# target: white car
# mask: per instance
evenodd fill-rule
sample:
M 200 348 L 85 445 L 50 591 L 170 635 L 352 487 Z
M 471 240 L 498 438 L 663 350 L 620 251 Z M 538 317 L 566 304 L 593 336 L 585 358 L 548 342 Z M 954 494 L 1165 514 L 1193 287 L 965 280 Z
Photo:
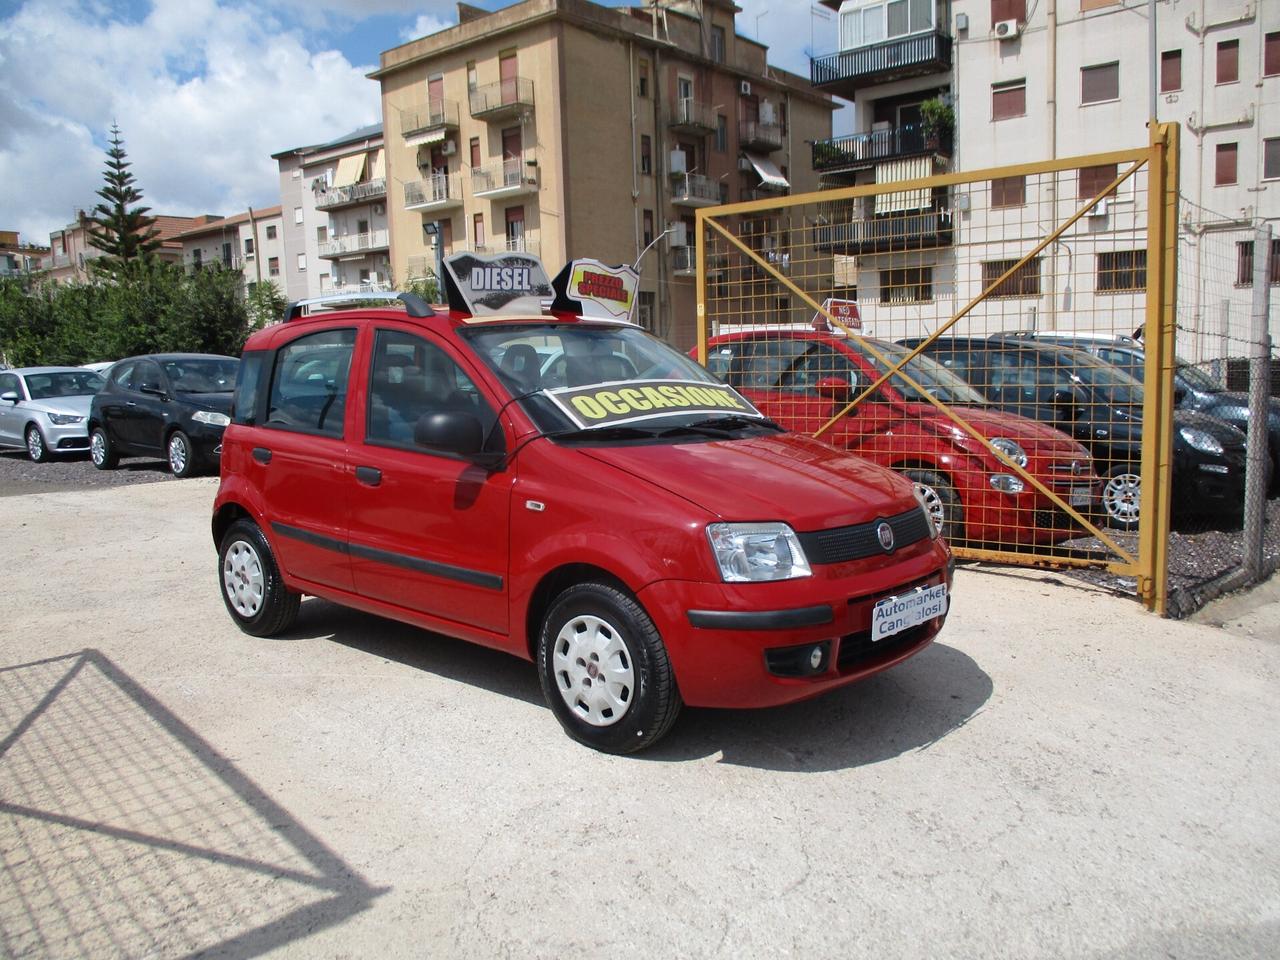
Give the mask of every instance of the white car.
M 105 379 L 107 371 L 116 361 L 100 361 L 84 364 L 83 363 L 82 368 L 101 374 Z
M 25 447 L 34 462 L 44 462 L 56 453 L 87 450 L 89 446 L 87 423 L 91 399 L 106 382 L 98 373 L 78 367 L 30 367 L 0 371 L 0 445 Z

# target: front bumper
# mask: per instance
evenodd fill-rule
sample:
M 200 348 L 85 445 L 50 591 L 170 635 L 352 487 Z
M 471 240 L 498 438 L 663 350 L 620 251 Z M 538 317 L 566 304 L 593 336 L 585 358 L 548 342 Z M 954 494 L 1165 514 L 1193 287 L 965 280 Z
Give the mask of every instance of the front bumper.
M 87 450 L 89 446 L 89 440 L 87 426 L 87 417 L 78 423 L 58 427 L 45 417 L 38 425 L 44 437 L 46 448 L 53 452 Z
M 908 593 L 918 587 L 946 582 L 949 597 L 953 564 L 944 542 L 928 540 L 887 557 L 816 567 L 813 577 L 777 583 L 743 584 L 661 581 L 642 589 L 638 596 L 665 641 L 684 702 L 701 707 L 765 707 L 806 699 L 856 681 L 905 660 L 927 646 L 944 624 L 945 614 L 878 641 L 870 640 L 872 608 L 879 599 Z M 777 673 L 778 650 L 826 642 L 829 647 L 820 672 L 804 676 L 787 676 Z

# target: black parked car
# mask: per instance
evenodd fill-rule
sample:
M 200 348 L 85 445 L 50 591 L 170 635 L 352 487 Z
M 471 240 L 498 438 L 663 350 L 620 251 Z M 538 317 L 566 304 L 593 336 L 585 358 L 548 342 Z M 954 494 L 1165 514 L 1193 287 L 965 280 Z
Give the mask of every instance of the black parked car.
M 982 392 L 995 407 L 1055 425 L 1087 446 L 1093 454 L 1098 472 L 1105 478 L 1102 500 L 1104 520 L 1113 527 L 1128 530 L 1138 525 L 1142 450 L 1143 386 L 1117 367 L 1077 349 L 1020 340 L 940 338 L 924 351 Z M 1245 438 L 1243 432 L 1206 414 L 1175 410 L 1173 446 L 1173 509 L 1175 516 L 1208 513 L 1239 515 L 1242 507 L 1245 469 Z M 902 343 L 913 347 L 921 341 L 907 341 Z
M 160 354 L 127 358 L 112 365 L 106 385 L 92 400 L 89 419 L 90 453 L 95 467 L 111 470 L 122 456 L 164 456 L 174 476 L 184 477 L 217 463 L 223 431 L 228 423 L 239 359 L 223 356 L 195 354 Z
M 1181 359 L 1175 358 L 1174 376 L 1176 405 L 1179 410 L 1204 413 L 1226 422 L 1247 433 L 1249 397 L 1245 392 L 1229 391 L 1205 371 Z M 1071 338 L 1062 334 L 1040 333 L 1018 333 L 1007 336 L 1063 345 L 1080 349 L 1118 367 L 1137 379 L 1142 381 L 1145 356 L 1142 343 L 1127 337 L 1114 341 L 1095 339 Z M 1269 406 L 1267 425 L 1271 463 L 1271 485 L 1273 490 L 1280 487 L 1280 398 L 1272 397 L 1268 399 Z

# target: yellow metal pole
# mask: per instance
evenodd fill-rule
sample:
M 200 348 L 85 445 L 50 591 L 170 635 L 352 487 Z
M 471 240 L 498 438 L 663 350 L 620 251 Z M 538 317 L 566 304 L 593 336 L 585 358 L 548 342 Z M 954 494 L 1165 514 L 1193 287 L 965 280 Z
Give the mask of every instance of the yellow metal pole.
M 695 244 L 696 254 L 696 311 L 697 333 L 697 355 L 699 364 L 705 367 L 707 362 L 708 321 L 706 306 L 706 278 L 705 259 L 706 255 L 704 235 L 706 215 L 704 209 L 698 208 L 696 212 L 695 228 L 696 232 Z

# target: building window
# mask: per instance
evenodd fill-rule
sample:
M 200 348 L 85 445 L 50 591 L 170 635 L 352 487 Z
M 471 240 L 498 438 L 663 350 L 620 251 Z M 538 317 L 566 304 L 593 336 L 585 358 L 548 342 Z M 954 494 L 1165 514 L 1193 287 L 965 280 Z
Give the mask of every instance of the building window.
M 306 254 L 297 254 L 297 270 L 301 272 L 305 272 L 307 268 L 306 259 Z
M 302 207 L 296 207 L 294 211 L 294 220 L 295 224 L 303 224 L 303 211 Z
M 880 302 L 884 304 L 907 303 L 929 301 L 933 300 L 932 285 L 932 267 L 908 267 L 908 268 L 880 270 Z
M 251 237 L 246 237 L 243 242 L 244 246 L 244 253 L 246 257 L 252 257 L 254 254 L 254 239 Z
M 717 115 L 717 125 L 715 139 L 715 148 L 716 152 L 721 153 L 727 152 L 728 144 L 728 132 L 727 117 L 723 115 Z
M 641 135 L 641 142 L 640 171 L 643 174 L 652 174 L 652 142 L 649 135 Z
M 268 274 L 273 277 L 279 275 L 280 271 L 280 262 L 278 257 L 270 257 L 268 260 Z
M 851 49 L 934 29 L 934 0 L 888 0 L 888 2 L 870 3 L 843 10 L 840 16 L 840 33 L 841 49 Z
M 1249 241 L 1237 242 L 1237 257 L 1238 263 L 1237 286 L 1251 287 L 1253 282 L 1254 260 L 1254 241 Z M 1268 282 L 1271 286 L 1280 284 L 1280 239 L 1272 239 L 1270 246 L 1270 255 L 1267 268 Z
M 1026 22 L 1026 0 L 991 0 L 991 20 L 993 25 L 1002 21 L 1013 20 L 1024 23 Z
M 1134 250 L 1101 252 L 1097 253 L 1097 274 L 1096 289 L 1101 292 L 1143 291 L 1147 285 L 1146 273 L 1147 253 L 1145 249 Z
M 328 233 L 327 226 L 321 225 L 316 228 L 316 239 L 318 244 L 324 244 L 328 239 Z
M 1268 76 L 1280 75 L 1280 31 L 1265 34 L 1264 41 L 1264 52 L 1263 75 Z
M 992 85 L 992 119 L 995 121 L 1024 116 L 1026 112 L 1026 86 L 1025 79 L 1021 79 Z
M 1105 164 L 1102 165 L 1080 168 L 1078 172 L 1078 200 L 1091 200 L 1103 192 L 1117 177 L 1117 164 Z
M 1019 207 L 1025 205 L 1026 176 L 1014 176 L 997 179 L 990 181 L 991 198 L 990 203 L 993 208 L 1012 207 Z
M 1080 8 L 1081 12 L 1085 12 L 1110 6 L 1114 6 L 1119 4 L 1121 0 L 1080 0 Z
M 1237 169 L 1238 147 L 1237 143 L 1221 143 L 1216 146 L 1215 165 L 1215 185 L 1232 185 L 1237 183 Z
M 642 249 L 647 248 L 654 240 L 654 218 L 653 211 L 644 209 L 642 217 L 643 228 L 642 231 Z
M 485 243 L 485 231 L 483 214 L 478 213 L 473 215 L 473 241 L 477 251 L 484 247 Z
M 370 231 L 370 225 L 368 220 L 361 219 L 357 221 L 357 233 L 361 235 L 368 234 Z
M 1237 82 L 1239 78 L 1239 40 L 1224 40 L 1217 43 L 1216 83 L 1220 85 Z
M 638 97 L 647 98 L 649 95 L 649 61 L 643 58 L 638 61 L 638 70 L 637 93 Z
M 1034 298 L 1040 296 L 1040 266 L 1042 258 L 1036 257 L 1022 265 L 1007 279 L 993 290 L 988 296 L 992 298 Z M 983 261 L 982 268 L 984 289 L 990 286 L 1017 263 L 1017 260 Z
M 274 225 L 268 225 L 265 229 L 265 233 L 266 239 L 272 240 L 277 238 L 277 227 Z
M 719 202 L 722 204 L 728 204 L 730 197 L 730 189 L 728 184 L 721 180 L 718 185 L 719 189 Z
M 724 63 L 726 54 L 726 35 L 725 28 L 721 26 L 712 26 L 710 38 L 710 56 L 712 61 L 716 63 Z
M 1263 141 L 1264 147 L 1263 179 L 1275 179 L 1280 178 L 1280 138 L 1270 138 Z
M 1109 63 L 1081 68 L 1081 103 L 1086 104 L 1117 100 L 1119 96 L 1119 69 L 1118 62 Z
M 475 60 L 466 64 L 466 75 L 468 91 L 475 91 L 478 86 L 478 74 Z
M 481 166 L 480 137 L 472 137 L 469 141 L 469 145 L 470 163 L 473 169 Z
M 640 326 L 650 332 L 655 332 L 655 303 L 656 297 L 653 292 L 641 291 L 638 298 L 638 314 L 637 319 Z
M 1161 52 L 1160 92 L 1172 92 L 1181 90 L 1182 84 L 1182 52 L 1180 49 Z

